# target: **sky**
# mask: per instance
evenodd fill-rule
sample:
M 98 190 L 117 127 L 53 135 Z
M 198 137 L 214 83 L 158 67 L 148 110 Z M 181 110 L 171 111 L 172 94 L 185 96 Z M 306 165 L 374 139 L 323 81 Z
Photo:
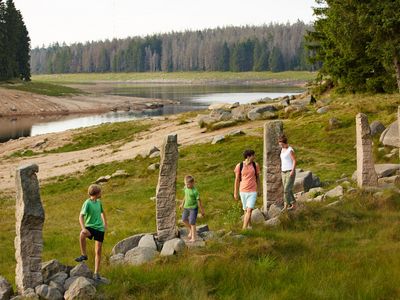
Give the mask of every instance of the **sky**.
M 76 42 L 81 42 L 120 38 L 131 36 L 144 36 L 149 34 L 198 29 L 212 28 L 233 25 L 237 26 L 246 25 L 260 25 L 272 22 L 291 23 L 301 20 L 307 23 L 314 21 L 312 7 L 316 5 L 314 0 L 195 0 L 73 0 L 14 0 L 16 7 L 21 11 L 30 35 L 32 48 L 57 42 L 70 44 Z

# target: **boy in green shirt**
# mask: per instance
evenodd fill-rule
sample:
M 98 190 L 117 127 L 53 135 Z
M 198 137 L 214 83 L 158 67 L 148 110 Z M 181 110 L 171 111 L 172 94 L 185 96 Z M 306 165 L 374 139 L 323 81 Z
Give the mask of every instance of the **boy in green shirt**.
M 200 208 L 202 217 L 205 215 L 198 191 L 197 190 L 194 185 L 194 178 L 189 175 L 184 178 L 185 188 L 184 190 L 185 196 L 180 206 L 180 209 L 184 208 L 182 215 L 182 220 L 185 225 L 189 231 L 188 238 L 190 242 L 194 242 L 196 239 L 196 223 L 198 211 L 198 208 Z
M 101 198 L 101 186 L 94 184 L 89 186 L 88 191 L 90 198 L 85 201 L 82 207 L 79 217 L 79 222 L 81 227 L 80 242 L 81 256 L 75 259 L 75 261 L 80 262 L 88 259 L 86 251 L 86 238 L 93 239 L 95 240 L 95 263 L 94 280 L 100 280 L 99 270 L 100 268 L 101 254 L 105 231 L 107 228 L 107 222 L 100 198 Z

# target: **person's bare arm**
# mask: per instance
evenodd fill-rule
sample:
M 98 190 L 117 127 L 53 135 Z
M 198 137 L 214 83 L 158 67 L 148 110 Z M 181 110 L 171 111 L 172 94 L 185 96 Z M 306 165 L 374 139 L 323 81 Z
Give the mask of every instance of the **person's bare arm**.
M 239 187 L 240 183 L 239 175 L 237 173 L 235 177 L 234 190 L 234 199 L 237 200 L 239 199 L 238 196 Z
M 84 215 L 80 214 L 79 217 L 79 221 L 81 228 L 82 232 L 86 233 L 90 233 L 89 232 L 85 227 L 84 222 Z
M 105 230 L 107 230 L 108 226 L 108 225 L 105 213 L 104 214 L 104 210 L 101 214 L 101 218 L 102 218 Z
M 293 151 L 291 151 L 290 154 L 291 158 L 293 162 L 293 167 L 290 173 L 290 176 L 294 176 L 296 168 L 297 163 L 296 158 L 296 157 Z
M 203 216 L 204 218 L 205 214 L 204 209 L 202 203 L 200 199 L 198 199 L 198 203 L 202 217 Z

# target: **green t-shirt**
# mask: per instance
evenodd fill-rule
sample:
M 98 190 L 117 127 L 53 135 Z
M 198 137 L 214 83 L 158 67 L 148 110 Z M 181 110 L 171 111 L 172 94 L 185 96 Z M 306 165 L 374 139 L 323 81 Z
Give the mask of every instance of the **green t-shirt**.
M 100 199 L 95 200 L 97 201 L 92 201 L 91 199 L 87 199 L 82 206 L 81 213 L 79 214 L 84 215 L 84 219 L 85 227 L 89 227 L 94 229 L 100 231 L 104 232 L 105 230 L 102 218 L 101 217 L 101 213 L 103 213 L 103 209 L 102 204 Z
M 198 207 L 199 193 L 195 187 L 191 188 L 184 187 L 185 198 L 183 199 L 185 199 L 184 208 L 190 209 L 194 209 Z

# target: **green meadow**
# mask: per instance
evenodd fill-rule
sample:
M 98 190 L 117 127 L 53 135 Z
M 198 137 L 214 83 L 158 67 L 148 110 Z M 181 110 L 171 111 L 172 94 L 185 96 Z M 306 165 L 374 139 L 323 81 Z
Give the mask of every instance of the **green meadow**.
M 110 226 L 105 239 L 101 274 L 111 280 L 111 284 L 99 289 L 105 299 L 337 299 L 400 299 L 400 288 L 397 281 L 400 276 L 400 195 L 389 189 L 376 198 L 370 193 L 360 190 L 353 194 L 346 194 L 340 205 L 325 207 L 336 199 L 320 203 L 308 203 L 301 209 L 281 216 L 281 225 L 276 228 L 254 226 L 252 231 L 241 232 L 240 207 L 233 199 L 233 169 L 240 160 L 242 151 L 248 147 L 256 150 L 258 162 L 262 162 L 262 127 L 247 135 L 227 138 L 224 142 L 215 145 L 203 144 L 181 147 L 177 183 L 178 198 L 182 199 L 183 177 L 189 173 L 195 177 L 205 208 L 206 216 L 199 219 L 199 224 L 207 223 L 212 231 L 222 230 L 228 235 L 220 240 L 209 241 L 205 248 L 186 251 L 178 257 L 159 258 L 143 266 L 110 266 L 108 261 L 111 250 L 115 243 L 133 234 L 155 231 L 155 202 L 149 199 L 154 196 L 159 171 L 148 171 L 147 167 L 158 160 L 139 157 L 132 160 L 88 167 L 83 173 L 58 177 L 40 187 L 46 215 L 44 230 L 44 261 L 56 258 L 65 264 L 75 265 L 73 259 L 80 254 L 78 240 L 79 230 L 78 215 L 89 185 L 99 177 L 123 169 L 129 173 L 130 177 L 113 179 L 103 186 L 103 203 Z M 309 111 L 282 117 L 289 142 L 296 150 L 300 168 L 311 171 L 322 179 L 326 189 L 336 186 L 335 181 L 344 175 L 350 177 L 356 167 L 355 136 L 355 114 L 361 111 L 368 115 L 370 121 L 379 120 L 388 125 L 395 120 L 398 103 L 398 95 L 363 95 L 349 96 L 325 95 L 332 100 L 329 113 L 318 115 L 312 106 Z M 0 197 L 0 273 L 13 283 L 15 266 L 13 241 L 15 234 L 14 197 L 3 193 Z M 126 126 L 143 130 L 138 123 L 128 122 L 123 125 L 113 124 L 99 126 L 99 131 L 125 130 Z M 334 116 L 340 121 L 339 129 L 329 130 L 328 120 Z M 398 163 L 398 158 L 390 160 L 376 152 L 376 161 Z M 89 242 L 89 266 L 94 267 L 93 243 Z M 243 240 L 229 237 L 229 231 L 244 235 Z M 99 138 L 88 131 L 87 138 Z M 261 207 L 262 201 L 259 197 L 256 206 Z M 121 133 L 122 142 L 127 138 Z M 57 151 L 70 151 L 62 148 Z M 375 139 L 375 148 L 379 146 Z

